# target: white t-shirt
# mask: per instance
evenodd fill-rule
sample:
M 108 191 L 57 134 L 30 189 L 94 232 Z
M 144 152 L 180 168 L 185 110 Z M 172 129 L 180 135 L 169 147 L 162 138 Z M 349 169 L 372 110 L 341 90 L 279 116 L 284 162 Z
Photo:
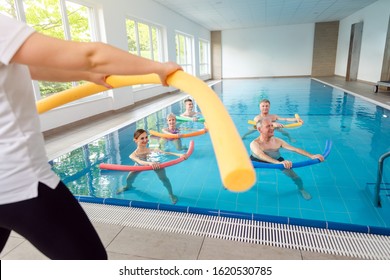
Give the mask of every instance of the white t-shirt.
M 9 62 L 24 42 L 35 31 L 24 23 L 0 14 L 0 204 L 6 204 L 37 197 L 38 193 L 38 181 L 42 182 L 54 189 L 59 184 L 59 178 L 52 170 L 47 158 L 42 134 L 40 130 L 40 125 L 29 70 L 27 66 Z

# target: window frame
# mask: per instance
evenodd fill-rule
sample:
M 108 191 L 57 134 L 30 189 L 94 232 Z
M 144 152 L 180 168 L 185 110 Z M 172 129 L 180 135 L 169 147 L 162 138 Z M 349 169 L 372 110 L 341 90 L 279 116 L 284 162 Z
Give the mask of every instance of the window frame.
M 211 75 L 211 67 L 210 50 L 211 52 L 210 45 L 210 41 L 203 39 L 200 38 L 199 41 L 199 75 L 202 76 L 206 76 Z M 202 58 L 201 47 L 202 43 L 205 43 L 206 45 L 206 54 L 207 58 L 205 59 L 208 61 L 204 62 L 202 61 L 203 57 Z M 202 66 L 206 66 L 206 72 L 201 72 L 202 70 Z
M 136 46 L 136 51 L 135 55 L 143 57 L 141 54 L 139 27 L 139 24 L 142 24 L 148 26 L 148 33 L 149 41 L 150 55 L 149 59 L 160 62 L 164 62 L 166 57 L 164 41 L 165 31 L 163 26 L 156 24 L 152 22 L 135 17 L 130 15 L 126 15 L 125 19 L 126 29 L 126 35 L 129 36 L 127 32 L 127 21 L 134 21 L 135 42 Z M 155 87 L 159 85 L 151 84 L 144 84 L 140 85 L 133 85 L 132 87 L 134 92 L 148 88 Z M 153 28 L 157 29 L 157 36 L 156 40 L 158 49 L 157 50 L 158 56 L 158 60 L 155 60 L 155 55 L 154 55 L 156 51 L 153 46 Z M 128 48 L 128 52 L 131 53 L 130 51 Z
M 64 31 L 64 36 L 66 40 L 72 40 L 71 35 L 69 22 L 67 13 L 66 4 L 68 2 L 74 3 L 78 5 L 86 7 L 88 10 L 88 18 L 89 26 L 91 34 L 91 41 L 95 42 L 97 41 L 101 41 L 101 36 L 99 31 L 98 8 L 96 4 L 92 4 L 84 1 L 76 0 L 57 0 L 61 14 L 61 18 Z M 22 21 L 26 23 L 26 17 L 24 5 L 24 0 L 14 0 L 14 2 L 17 19 Z M 36 101 L 43 99 L 39 86 L 39 82 L 34 80 L 32 82 L 35 97 Z M 93 100 L 102 98 L 107 96 L 107 91 L 95 95 L 87 97 L 80 101 L 79 100 L 71 103 L 80 103 L 85 102 L 89 100 Z M 80 83 L 76 82 L 72 82 L 72 87 L 76 86 Z
M 184 70 L 186 72 L 194 76 L 196 68 L 195 70 L 194 49 L 194 36 L 179 31 L 175 31 L 176 56 L 176 61 Z M 181 50 L 181 46 L 179 42 L 180 38 L 180 37 L 184 38 L 184 44 L 185 44 L 183 53 L 183 57 L 180 56 Z M 188 58 L 192 59 L 191 60 L 190 63 L 188 62 Z M 183 60 L 186 62 L 182 63 L 181 64 L 181 60 Z

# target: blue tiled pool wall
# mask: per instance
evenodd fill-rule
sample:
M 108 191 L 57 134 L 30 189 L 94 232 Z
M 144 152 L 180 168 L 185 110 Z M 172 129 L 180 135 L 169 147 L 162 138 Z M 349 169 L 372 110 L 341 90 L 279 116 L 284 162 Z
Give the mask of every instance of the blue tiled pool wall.
M 386 198 L 383 208 L 375 208 L 372 204 L 372 183 L 376 181 L 376 159 L 383 150 L 389 149 L 388 142 L 381 140 L 389 137 L 389 125 L 388 118 L 384 118 L 388 111 L 309 79 L 264 79 L 260 80 L 228 80 L 213 87 L 226 106 L 241 135 L 248 131 L 247 120 L 258 114 L 258 103 L 261 98 L 268 98 L 271 102 L 271 112 L 284 116 L 292 116 L 298 112 L 306 123 L 300 128 L 287 131 L 296 140 L 293 144 L 314 153 L 322 152 L 327 138 L 335 142 L 327 162 L 296 170 L 302 178 L 307 189 L 314 198 L 305 202 L 299 195 L 291 181 L 278 170 L 257 170 L 258 181 L 250 191 L 243 193 L 231 193 L 225 190 L 221 183 L 215 158 L 207 155 L 213 154 L 208 134 L 195 138 L 195 151 L 190 160 L 166 170 L 179 201 L 177 207 L 191 207 L 209 209 L 219 209 L 226 212 L 250 213 L 270 216 L 323 221 L 375 227 L 388 227 L 390 223 Z M 75 159 L 82 167 L 75 168 L 71 161 L 65 167 L 66 173 L 61 176 L 75 195 L 81 195 L 153 203 L 170 204 L 165 190 L 155 175 L 147 172 L 138 176 L 134 190 L 119 196 L 115 195 L 115 190 L 119 185 L 124 184 L 127 174 L 122 172 L 105 174 L 96 167 L 97 163 L 112 160 L 112 156 L 102 155 L 101 150 L 94 151 L 97 142 L 104 143 L 107 154 L 113 152 L 115 160 L 123 160 L 122 164 L 132 164 L 127 156 L 136 148 L 131 136 L 137 127 L 160 130 L 155 125 L 163 122 L 166 115 L 171 111 L 177 114 L 183 110 L 183 104 L 179 102 L 152 115 L 88 145 L 88 149 L 83 148 L 83 155 L 88 154 L 89 163 L 80 164 L 81 158 Z M 253 134 L 243 141 L 247 148 L 257 134 Z M 389 164 L 385 163 L 384 178 L 388 179 Z M 295 154 L 288 154 L 288 158 L 295 159 Z M 370 157 L 363 159 L 359 156 L 366 154 Z M 285 136 L 276 134 L 279 137 L 288 140 Z

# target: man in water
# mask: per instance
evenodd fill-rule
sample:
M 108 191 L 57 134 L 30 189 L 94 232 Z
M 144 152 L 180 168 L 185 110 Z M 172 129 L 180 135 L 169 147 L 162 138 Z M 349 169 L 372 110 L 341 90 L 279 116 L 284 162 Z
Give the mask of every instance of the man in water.
M 282 123 L 276 122 L 278 121 L 295 122 L 299 122 L 303 124 L 303 120 L 299 118 L 297 119 L 296 117 L 292 118 L 285 118 L 275 114 L 270 114 L 270 101 L 267 99 L 262 99 L 259 104 L 260 113 L 256 116 L 253 119 L 255 123 L 259 122 L 260 120 L 264 118 L 268 118 L 272 121 L 274 128 L 278 130 L 281 133 L 288 138 L 290 142 L 295 142 L 295 139 L 292 138 L 288 132 L 287 132 L 283 129 L 284 125 Z M 257 129 L 250 129 L 243 137 L 242 135 L 242 139 L 244 139 L 249 135 L 253 133 Z
M 317 154 L 313 155 L 304 150 L 292 146 L 283 140 L 274 136 L 274 126 L 272 120 L 269 118 L 262 118 L 256 125 L 257 129 L 260 134 L 261 135 L 250 143 L 251 156 L 250 157 L 252 161 L 255 161 L 271 163 L 275 163 L 277 164 L 282 163 L 285 169 L 283 171 L 286 175 L 292 179 L 297 186 L 299 191 L 303 197 L 303 198 L 307 200 L 311 199 L 311 195 L 306 191 L 304 189 L 302 179 L 291 169 L 292 165 L 292 162 L 284 159 L 280 153 L 280 148 L 284 148 L 291 151 L 295 152 L 308 157 L 312 159 L 318 159 L 323 162 L 324 158 L 321 154 Z
M 259 104 L 260 114 L 255 117 L 254 120 L 256 123 L 262 119 L 263 118 L 269 118 L 273 123 L 274 128 L 282 128 L 283 124 L 277 122 L 278 120 L 290 122 L 302 122 L 303 124 L 303 120 L 295 118 L 284 118 L 279 116 L 275 114 L 270 114 L 270 101 L 267 99 L 262 99 Z
M 194 110 L 194 105 L 192 100 L 188 98 L 189 99 L 185 99 L 184 102 L 186 110 L 179 116 L 185 117 L 192 118 L 193 121 L 198 121 L 196 120 L 200 117 L 200 113 L 195 111 Z

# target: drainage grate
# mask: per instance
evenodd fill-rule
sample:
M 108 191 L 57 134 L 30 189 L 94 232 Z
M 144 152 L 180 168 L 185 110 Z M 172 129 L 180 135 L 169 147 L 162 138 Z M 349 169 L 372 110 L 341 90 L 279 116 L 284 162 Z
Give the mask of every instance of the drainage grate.
M 316 228 L 250 220 L 215 216 L 138 208 L 87 203 L 81 203 L 91 220 L 96 222 L 161 231 L 223 239 L 300 250 L 359 258 L 360 259 L 390 259 L 390 236 L 351 232 Z

